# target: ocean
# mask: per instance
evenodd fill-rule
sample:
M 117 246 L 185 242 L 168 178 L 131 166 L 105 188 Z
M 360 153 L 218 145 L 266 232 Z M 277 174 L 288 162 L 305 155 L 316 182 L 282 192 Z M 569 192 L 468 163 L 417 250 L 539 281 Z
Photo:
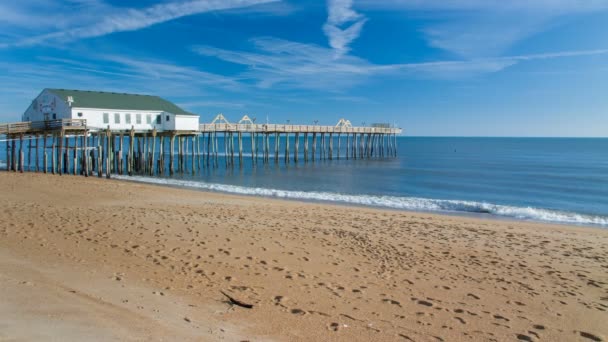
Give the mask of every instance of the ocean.
M 236 157 L 235 166 L 227 168 L 221 156 L 218 168 L 203 168 L 198 174 L 184 173 L 171 177 L 115 176 L 122 179 L 174 186 L 247 195 L 387 208 L 401 210 L 446 213 L 557 223 L 608 227 L 608 138 L 478 138 L 443 137 L 397 137 L 398 156 L 394 158 L 381 158 L 349 160 L 344 159 L 344 139 L 340 160 L 321 160 L 305 163 L 301 155 L 298 163 L 284 164 L 282 153 L 276 165 L 272 153 L 269 165 L 262 164 L 261 153 L 256 167 L 252 165 L 251 154 L 246 154 L 241 168 Z M 244 151 L 249 151 L 248 139 L 244 138 Z M 221 138 L 219 151 L 224 151 Z M 293 136 L 290 146 L 293 154 Z

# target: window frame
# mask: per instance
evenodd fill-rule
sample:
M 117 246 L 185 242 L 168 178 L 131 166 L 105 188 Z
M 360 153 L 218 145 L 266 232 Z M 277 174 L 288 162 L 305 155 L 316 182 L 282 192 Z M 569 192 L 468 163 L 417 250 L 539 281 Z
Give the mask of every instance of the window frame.
M 114 113 L 114 123 L 116 124 L 120 124 L 121 122 L 120 117 L 120 113 Z
M 103 113 L 103 124 L 109 124 L 109 113 Z
M 138 113 L 136 115 L 136 124 L 140 125 L 142 121 L 141 119 L 141 115 L 142 114 Z
M 131 124 L 131 113 L 125 113 L 125 124 Z

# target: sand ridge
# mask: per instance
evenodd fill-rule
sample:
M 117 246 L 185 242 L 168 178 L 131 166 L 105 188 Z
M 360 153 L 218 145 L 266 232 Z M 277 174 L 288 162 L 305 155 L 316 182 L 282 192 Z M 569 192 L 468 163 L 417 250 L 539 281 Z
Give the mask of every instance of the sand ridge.
M 608 231 L 597 229 L 478 219 L 284 201 L 209 193 L 94 178 L 6 173 L 1 175 L 0 249 L 6 254 L 24 258 L 37 267 L 52 263 L 71 273 L 84 266 L 98 271 L 87 276 L 112 280 L 106 287 L 115 286 L 108 298 L 121 298 L 121 308 L 143 317 L 138 325 L 161 321 L 165 326 L 157 333 L 126 329 L 122 336 L 135 339 L 166 336 L 175 330 L 183 339 L 314 340 L 394 340 L 433 341 L 572 340 L 591 341 L 606 340 L 608 330 Z M 251 310 L 230 305 L 220 291 L 255 306 Z M 170 297 L 185 305 L 167 303 L 151 305 L 147 296 Z M 19 278 L 3 264 L 0 274 Z M 209 329 L 221 326 L 222 331 L 209 335 Z M 95 282 L 91 289 L 78 289 L 95 293 Z M 140 288 L 141 292 L 129 293 L 131 288 Z

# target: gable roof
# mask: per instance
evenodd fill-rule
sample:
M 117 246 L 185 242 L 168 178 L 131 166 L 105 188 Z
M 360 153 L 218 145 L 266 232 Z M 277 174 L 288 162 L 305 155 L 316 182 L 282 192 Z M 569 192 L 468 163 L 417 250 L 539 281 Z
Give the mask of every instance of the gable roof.
M 173 103 L 157 96 L 132 94 L 108 92 L 75 90 L 57 89 L 49 89 L 45 89 L 55 94 L 67 102 L 69 95 L 73 98 L 72 107 L 89 108 L 112 109 L 163 111 L 174 114 L 187 115 L 197 115 L 185 111 Z

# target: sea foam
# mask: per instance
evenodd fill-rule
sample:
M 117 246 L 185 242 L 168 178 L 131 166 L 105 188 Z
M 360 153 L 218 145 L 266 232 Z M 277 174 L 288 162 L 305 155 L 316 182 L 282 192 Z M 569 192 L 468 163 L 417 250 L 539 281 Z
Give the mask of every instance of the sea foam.
M 132 181 L 198 189 L 237 194 L 299 200 L 331 202 L 414 211 L 488 214 L 508 218 L 567 224 L 608 226 L 608 216 L 590 215 L 571 212 L 529 207 L 520 207 L 471 201 L 434 199 L 411 197 L 364 195 L 358 195 L 324 192 L 286 190 L 263 188 L 257 188 L 215 183 L 174 179 L 133 176 L 114 176 L 115 178 Z

